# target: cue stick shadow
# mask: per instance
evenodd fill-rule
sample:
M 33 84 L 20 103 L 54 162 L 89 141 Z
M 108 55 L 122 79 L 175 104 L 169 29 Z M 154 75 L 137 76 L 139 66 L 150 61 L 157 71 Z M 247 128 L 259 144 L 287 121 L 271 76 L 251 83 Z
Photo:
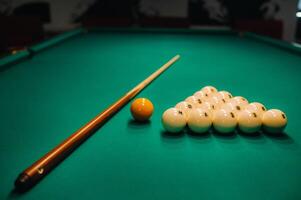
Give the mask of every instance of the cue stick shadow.
M 15 188 L 11 190 L 7 197 L 7 199 L 14 199 L 23 198 L 25 193 L 27 192 L 23 192 L 17 191 Z

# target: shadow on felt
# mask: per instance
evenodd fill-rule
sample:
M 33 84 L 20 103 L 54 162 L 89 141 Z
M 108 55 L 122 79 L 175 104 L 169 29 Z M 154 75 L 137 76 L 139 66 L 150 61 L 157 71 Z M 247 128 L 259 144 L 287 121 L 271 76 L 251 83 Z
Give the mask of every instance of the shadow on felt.
M 151 125 L 151 121 L 149 120 L 142 122 L 137 121 L 132 119 L 129 119 L 128 122 L 128 127 L 138 129 L 143 129 L 149 127 Z
M 19 190 L 15 188 L 13 188 L 10 192 L 7 197 L 7 199 L 13 199 L 24 198 L 25 195 L 31 191 L 31 188 L 23 190 Z M 35 185 L 39 183 L 37 181 L 37 183 Z
M 265 143 L 267 138 L 271 140 L 271 141 L 282 145 L 286 145 L 293 144 L 294 140 L 285 132 L 284 133 L 272 134 L 267 133 L 261 130 L 254 133 L 245 133 L 239 130 L 240 129 L 236 129 L 232 132 L 228 133 L 220 133 L 214 129 L 212 128 L 208 131 L 204 133 L 196 133 L 192 131 L 188 128 L 186 127 L 184 130 L 178 133 L 172 133 L 165 131 L 161 131 L 161 138 L 164 139 L 169 139 L 174 140 L 182 138 L 186 136 L 191 139 L 200 141 L 215 138 L 220 141 L 222 142 L 231 143 L 237 143 L 239 138 L 248 141 L 252 143 Z
M 203 139 L 207 139 L 211 137 L 212 136 L 209 131 L 208 131 L 204 133 L 196 133 L 192 131 L 189 129 L 188 129 L 184 132 L 186 133 L 188 137 L 196 139 L 201 139 L 199 140 Z
M 173 133 L 166 131 L 161 131 L 161 137 L 167 139 L 178 139 L 184 137 L 184 131 L 182 131 L 178 133 Z
M 293 138 L 289 136 L 286 132 L 274 134 L 265 132 L 263 132 L 263 135 L 270 139 L 272 141 L 276 143 L 283 144 L 293 144 L 294 142 Z
M 236 138 L 237 138 L 237 133 L 235 131 L 228 133 L 221 133 L 213 129 L 210 130 L 210 131 L 213 136 L 219 139 L 228 140 L 232 140 Z

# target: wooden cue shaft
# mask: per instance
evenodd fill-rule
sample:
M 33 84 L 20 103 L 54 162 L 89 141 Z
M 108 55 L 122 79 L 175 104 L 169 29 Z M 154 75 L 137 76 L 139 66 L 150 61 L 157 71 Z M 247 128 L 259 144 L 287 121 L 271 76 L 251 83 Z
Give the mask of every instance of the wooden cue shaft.
M 90 136 L 94 133 L 95 130 L 127 103 L 156 78 L 169 67 L 181 57 L 176 55 L 147 78 L 140 83 L 135 87 L 114 103 L 87 123 L 66 139 L 61 143 L 38 160 L 29 167 L 22 172 L 18 177 L 15 182 L 15 188 L 19 191 L 24 191 L 30 188 L 34 185 L 47 174 L 76 148 Z

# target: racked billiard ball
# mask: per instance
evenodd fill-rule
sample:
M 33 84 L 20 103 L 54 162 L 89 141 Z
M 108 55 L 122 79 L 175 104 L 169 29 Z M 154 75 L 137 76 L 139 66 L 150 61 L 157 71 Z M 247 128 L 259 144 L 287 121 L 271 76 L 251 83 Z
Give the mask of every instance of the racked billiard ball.
M 195 133 L 204 133 L 208 131 L 212 124 L 212 118 L 211 113 L 206 110 L 198 108 L 191 111 L 187 122 L 189 129 Z
M 234 105 L 235 106 L 239 106 L 243 109 L 244 107 L 248 105 L 248 100 L 246 98 L 239 96 L 235 96 L 237 97 L 234 97 L 228 100 L 227 103 L 230 103 Z
M 282 133 L 285 128 L 287 124 L 287 118 L 285 114 L 285 113 L 280 110 L 276 109 L 272 109 L 267 111 L 262 115 L 262 122 L 263 128 L 266 132 L 274 134 L 277 134 Z
M 169 108 L 163 113 L 162 118 L 162 124 L 164 128 L 167 132 L 174 133 L 178 133 L 182 131 L 185 127 L 187 123 L 187 119 L 185 113 L 184 115 L 183 111 L 177 108 Z
M 203 99 L 202 101 L 202 99 L 195 96 L 190 96 L 186 98 L 185 101 L 191 104 L 196 107 L 197 107 L 201 106 L 204 101 Z
M 206 86 L 202 88 L 201 91 L 202 91 L 206 94 L 210 96 L 211 94 L 216 93 L 219 91 L 214 87 L 212 86 Z
M 225 109 L 232 112 L 236 115 L 239 115 L 237 114 L 243 110 L 243 108 L 241 106 L 236 104 L 232 102 L 229 102 L 224 104 L 219 108 L 224 109 Z
M 185 101 L 183 101 L 179 102 L 178 104 L 176 104 L 175 108 L 176 108 L 180 109 L 185 115 L 187 119 L 191 110 L 192 111 L 195 107 L 194 105 Z
M 222 95 L 218 93 L 212 93 L 209 98 L 208 97 L 205 101 L 209 102 L 210 104 L 214 105 L 215 109 L 218 109 L 224 105 L 226 101 L 227 100 L 223 99 Z
M 251 103 L 246 106 L 245 105 L 245 109 L 251 110 L 255 112 L 259 115 L 260 119 L 262 117 L 263 113 L 267 111 L 266 107 L 262 104 L 257 102 L 252 102 L 254 103 Z
M 233 132 L 235 129 L 237 125 L 237 119 L 235 115 L 232 111 L 225 109 L 220 109 L 216 111 L 215 111 L 213 115 L 213 126 L 216 131 L 223 134 L 227 134 Z
M 210 96 L 206 93 L 200 90 L 200 91 L 195 92 L 193 95 L 194 96 L 197 98 L 204 100 L 205 99 L 209 97 Z
M 220 91 L 218 92 L 223 98 L 223 99 L 227 101 L 233 97 L 232 94 L 227 91 Z
M 260 115 L 254 110 L 245 109 L 238 113 L 237 119 L 238 121 L 238 126 L 241 131 L 248 134 L 251 133 L 255 133 L 259 131 L 261 127 L 262 123 Z
M 146 98 L 137 98 L 139 99 L 135 99 L 131 105 L 130 110 L 133 117 L 136 121 L 143 122 L 149 120 L 149 119 L 153 113 L 154 107 L 151 101 Z
M 199 106 L 196 108 L 199 108 L 203 110 L 205 110 L 209 113 L 211 114 L 209 115 L 213 115 L 213 113 L 216 109 L 214 105 L 209 102 L 206 101 L 204 102 Z

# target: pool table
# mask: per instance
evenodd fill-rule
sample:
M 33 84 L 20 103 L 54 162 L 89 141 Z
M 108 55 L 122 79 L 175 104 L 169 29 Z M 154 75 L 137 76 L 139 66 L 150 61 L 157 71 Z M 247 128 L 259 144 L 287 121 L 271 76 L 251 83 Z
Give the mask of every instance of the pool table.
M 0 59 L 0 199 L 145 199 L 211 199 L 267 199 L 280 200 L 301 199 L 301 137 L 300 124 L 301 109 L 300 105 L 301 93 L 301 48 L 296 44 L 292 44 L 248 33 L 238 33 L 227 30 L 170 30 L 138 29 L 78 29 L 58 36 Z M 270 135 L 263 133 L 253 135 L 245 135 L 237 132 L 227 135 L 221 135 L 212 130 L 208 134 L 196 135 L 185 131 L 177 136 L 164 132 L 161 122 L 162 113 L 206 85 L 214 85 L 217 89 L 230 91 L 234 96 L 243 96 L 251 102 L 257 101 L 263 103 L 268 109 L 278 108 L 287 113 L 288 124 L 283 135 Z M 18 174 L 119 98 L 176 54 L 180 54 L 181 58 L 137 96 L 149 98 L 153 103 L 155 108 L 151 120 L 147 123 L 138 123 L 133 120 L 130 113 L 130 104 L 126 105 L 99 129 L 67 158 L 33 188 L 25 193 L 18 193 L 14 191 L 13 183 Z

